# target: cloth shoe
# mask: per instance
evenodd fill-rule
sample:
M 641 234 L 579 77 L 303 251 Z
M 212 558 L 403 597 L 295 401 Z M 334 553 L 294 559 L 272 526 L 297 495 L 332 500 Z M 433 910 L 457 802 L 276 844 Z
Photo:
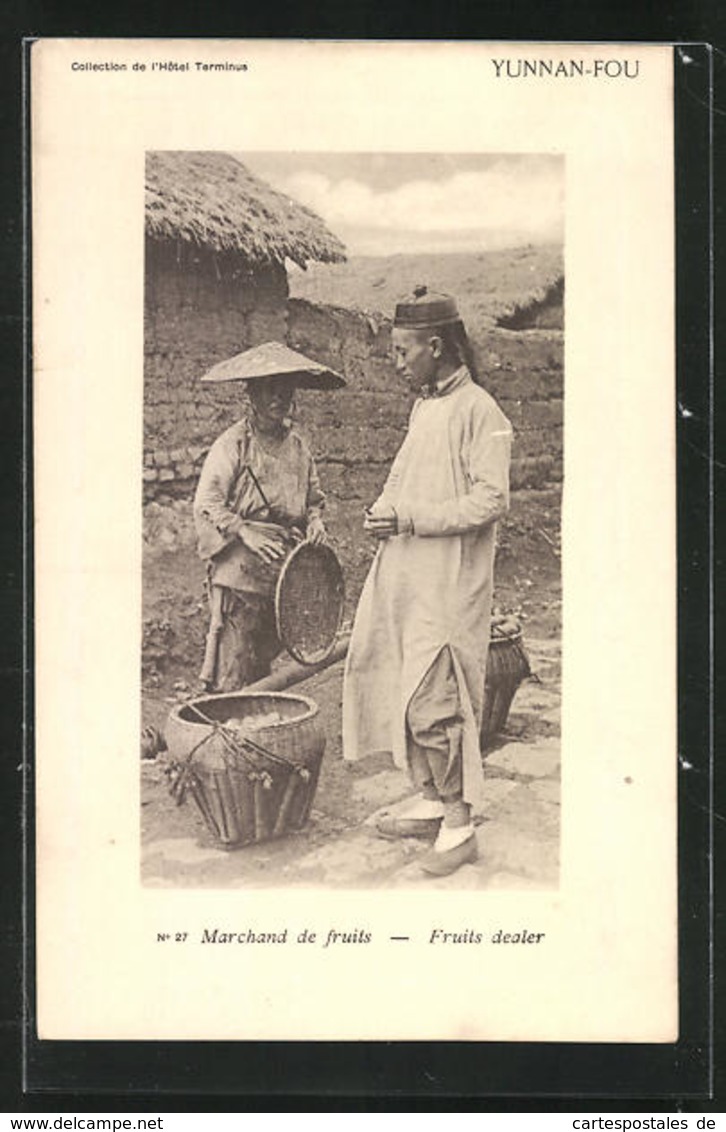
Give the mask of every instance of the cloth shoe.
M 381 837 L 391 840 L 408 837 L 434 837 L 439 833 L 444 811 L 443 803 L 439 800 L 427 799 L 417 795 L 410 803 L 398 810 L 395 814 L 384 813 L 376 820 L 376 829 Z
M 466 822 L 465 824 L 454 826 L 446 824 L 442 825 L 434 847 L 436 852 L 445 852 L 458 846 L 469 838 L 474 834 L 474 829 L 470 822 Z
M 478 855 L 478 847 L 475 833 L 471 824 L 460 827 L 442 827 L 434 846 L 421 861 L 422 869 L 432 875 L 444 876 L 451 874 L 464 864 L 470 863 L 476 860 Z

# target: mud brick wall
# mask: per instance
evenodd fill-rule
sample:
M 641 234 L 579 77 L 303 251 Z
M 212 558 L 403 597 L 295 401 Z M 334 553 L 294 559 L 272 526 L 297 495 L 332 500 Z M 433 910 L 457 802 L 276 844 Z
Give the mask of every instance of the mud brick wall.
M 311 393 L 301 397 L 298 414 L 300 424 L 309 439 L 318 464 L 323 491 L 338 500 L 371 504 L 380 492 L 392 460 L 405 434 L 412 401 L 391 360 L 390 324 L 353 311 L 316 305 L 304 300 L 291 300 L 288 309 L 288 342 L 290 346 L 329 365 L 347 378 L 347 388 L 332 394 Z
M 405 432 L 413 398 L 390 360 L 390 324 L 352 311 L 314 305 L 304 300 L 290 300 L 288 311 L 288 341 L 291 346 L 336 368 L 348 378 L 348 388 L 332 396 L 308 395 L 301 399 L 299 419 L 311 441 L 327 491 L 341 499 L 372 500 L 378 492 Z M 514 426 L 512 488 L 537 487 L 562 478 L 563 440 L 563 333 L 556 330 L 509 331 L 496 329 L 477 334 L 476 328 L 469 328 L 483 385 L 496 399 Z
M 150 241 L 146 244 L 145 307 L 144 418 L 145 484 L 172 483 L 189 478 L 188 469 L 199 464 L 198 447 L 206 451 L 210 441 L 235 419 L 240 398 L 238 387 L 200 384 L 200 377 L 214 364 L 260 342 L 285 339 L 288 286 L 285 268 L 275 264 L 253 270 L 239 267 L 239 260 Z
M 514 433 L 511 476 L 512 488 L 538 488 L 549 482 L 563 480 L 563 450 L 564 338 L 562 330 L 544 330 L 511 331 L 495 329 L 478 336 L 472 336 L 483 385 L 495 398 L 511 422 Z
M 296 413 L 318 462 L 322 484 L 334 510 L 349 503 L 367 505 L 379 492 L 406 429 L 412 398 L 390 358 L 390 322 L 346 309 L 315 305 L 305 300 L 288 300 L 285 272 L 275 270 L 241 278 L 218 277 L 217 271 L 178 272 L 173 264 L 154 263 L 147 276 L 144 500 L 190 499 L 209 444 L 239 415 L 240 392 L 234 388 L 200 385 L 200 375 L 215 362 L 258 342 L 275 338 L 345 374 L 348 388 L 335 393 L 300 392 Z M 469 327 L 483 383 L 499 403 L 514 427 L 512 488 L 539 487 L 562 478 L 563 434 L 563 333 L 556 330 L 488 330 L 480 334 Z

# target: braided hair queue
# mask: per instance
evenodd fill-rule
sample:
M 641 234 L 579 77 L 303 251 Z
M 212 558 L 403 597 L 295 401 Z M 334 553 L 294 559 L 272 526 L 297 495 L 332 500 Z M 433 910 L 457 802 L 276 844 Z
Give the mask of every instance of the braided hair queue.
M 480 379 L 473 349 L 462 320 L 457 321 L 430 328 L 426 333 L 431 336 L 435 335 L 441 339 L 443 350 L 443 357 L 457 366 L 465 365 L 469 371 L 474 381 L 480 384 Z

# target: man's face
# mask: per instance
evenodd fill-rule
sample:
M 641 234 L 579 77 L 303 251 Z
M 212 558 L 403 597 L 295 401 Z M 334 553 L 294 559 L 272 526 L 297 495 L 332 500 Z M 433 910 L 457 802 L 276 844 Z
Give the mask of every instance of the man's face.
M 280 427 L 289 414 L 295 389 L 295 380 L 291 377 L 279 376 L 250 382 L 249 392 L 258 417 L 264 422 Z
M 438 367 L 439 347 L 439 339 L 424 330 L 413 330 L 394 328 L 392 332 L 392 345 L 397 370 L 405 376 L 411 389 L 416 391 L 435 380 Z

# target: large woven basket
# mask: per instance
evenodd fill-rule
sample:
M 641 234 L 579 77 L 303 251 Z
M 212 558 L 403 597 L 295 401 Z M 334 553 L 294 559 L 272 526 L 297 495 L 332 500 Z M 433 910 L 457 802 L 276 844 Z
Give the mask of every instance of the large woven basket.
M 532 675 L 528 657 L 523 644 L 521 631 L 518 626 L 503 630 L 499 627 L 501 623 L 493 622 L 487 659 L 482 721 L 480 733 L 480 748 L 483 753 L 491 746 L 505 725 L 515 693 L 523 680 Z
M 326 740 L 318 724 L 318 706 L 307 697 L 283 693 L 234 693 L 202 697 L 173 708 L 166 725 L 166 740 L 169 751 L 171 792 L 181 804 L 190 793 L 215 843 L 228 850 L 282 836 L 303 827 L 307 821 L 317 787 Z M 248 731 L 229 724 L 229 719 L 246 721 L 275 715 L 280 718 Z

